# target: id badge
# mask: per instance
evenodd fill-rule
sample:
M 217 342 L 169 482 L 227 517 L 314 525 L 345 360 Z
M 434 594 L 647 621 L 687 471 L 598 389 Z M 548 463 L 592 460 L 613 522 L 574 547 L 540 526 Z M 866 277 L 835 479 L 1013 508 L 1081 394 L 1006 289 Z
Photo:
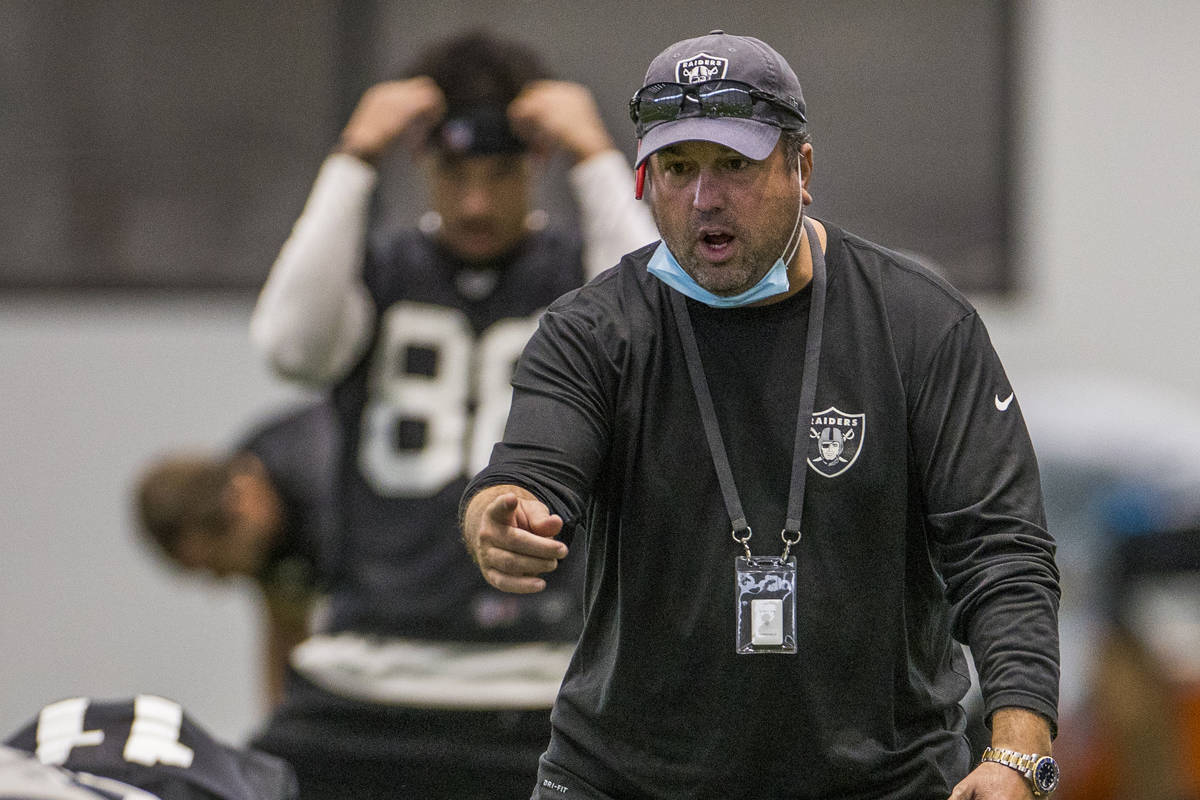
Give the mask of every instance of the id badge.
M 797 653 L 795 599 L 796 575 L 796 560 L 794 556 L 784 559 L 772 556 L 750 557 L 740 556 L 735 559 L 736 597 L 736 650 L 738 654 Z

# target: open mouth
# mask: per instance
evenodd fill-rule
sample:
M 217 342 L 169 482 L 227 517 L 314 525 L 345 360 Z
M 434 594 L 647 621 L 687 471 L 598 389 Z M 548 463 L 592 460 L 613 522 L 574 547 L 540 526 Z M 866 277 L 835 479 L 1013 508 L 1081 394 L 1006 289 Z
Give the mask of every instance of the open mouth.
M 465 235 L 478 236 L 485 236 L 494 235 L 496 227 L 489 219 L 464 219 L 459 221 L 457 227 L 460 232 Z
M 723 231 L 702 232 L 698 240 L 703 255 L 710 260 L 721 260 L 729 253 L 735 240 L 733 235 Z

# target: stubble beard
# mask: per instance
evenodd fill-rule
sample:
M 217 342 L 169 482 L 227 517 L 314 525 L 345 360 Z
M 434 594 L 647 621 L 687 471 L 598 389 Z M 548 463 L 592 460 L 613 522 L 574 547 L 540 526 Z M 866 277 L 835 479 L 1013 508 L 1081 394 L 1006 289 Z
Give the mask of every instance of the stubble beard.
M 725 262 L 713 263 L 699 256 L 696 251 L 698 241 L 694 232 L 705 223 L 693 220 L 688 226 L 686 237 L 681 241 L 675 241 L 675 237 L 664 234 L 663 238 L 681 266 L 702 288 L 718 296 L 732 297 L 751 289 L 764 277 L 784 251 L 791 228 L 769 241 L 757 245 L 749 244 L 740 234 L 735 237 L 740 250 Z

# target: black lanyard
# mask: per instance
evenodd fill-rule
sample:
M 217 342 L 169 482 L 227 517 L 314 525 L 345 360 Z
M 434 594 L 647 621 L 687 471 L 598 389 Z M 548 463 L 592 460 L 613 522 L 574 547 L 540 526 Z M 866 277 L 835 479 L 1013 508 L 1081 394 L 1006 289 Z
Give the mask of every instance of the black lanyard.
M 800 541 L 807 467 L 808 434 L 814 405 L 820 357 L 826 288 L 825 259 L 814 226 L 806 216 L 803 221 L 810 246 L 813 273 L 805 356 L 800 393 L 786 521 L 781 536 L 785 544 L 783 559 L 787 559 L 789 548 Z M 732 538 L 745 548 L 747 557 L 751 557 L 748 543 L 752 534 L 740 501 L 721 434 L 691 321 L 684 297 L 674 290 L 668 290 L 670 300 L 683 346 L 685 358 L 714 464 L 732 527 Z

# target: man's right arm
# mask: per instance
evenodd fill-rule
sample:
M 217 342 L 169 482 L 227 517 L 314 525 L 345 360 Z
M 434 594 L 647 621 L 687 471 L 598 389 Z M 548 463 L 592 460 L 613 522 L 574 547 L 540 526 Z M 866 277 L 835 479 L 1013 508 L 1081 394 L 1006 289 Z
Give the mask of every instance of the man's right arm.
M 539 576 L 557 568 L 557 562 L 567 555 L 567 546 L 555 538 L 564 525 L 560 516 L 550 513 L 546 505 L 525 489 L 514 485 L 492 485 L 482 489 L 470 498 L 463 516 L 462 531 L 464 542 L 487 582 L 500 590 L 515 593 L 535 593 L 544 589 L 547 583 Z
M 330 384 L 343 376 L 358 360 L 369 341 L 374 323 L 374 309 L 361 275 L 365 252 L 369 203 L 377 181 L 375 164 L 394 144 L 417 145 L 444 111 L 444 98 L 431 79 L 420 77 L 374 85 L 365 93 L 340 136 L 337 148 L 325 161 L 303 211 L 272 268 L 251 319 L 251 341 L 281 376 L 311 384 Z
M 325 161 L 303 211 L 276 260 L 259 297 L 251 319 L 251 341 L 278 374 L 286 378 L 321 386 L 339 379 L 359 357 L 368 340 L 375 312 L 361 277 L 369 203 L 376 181 L 375 169 L 352 155 L 333 153 Z
M 311 594 L 296 596 L 291 592 L 280 592 L 268 587 L 263 587 L 263 617 L 264 661 L 263 666 L 268 709 L 277 707 L 284 698 L 286 677 L 291 651 L 310 635 L 309 617 L 316 597 Z

